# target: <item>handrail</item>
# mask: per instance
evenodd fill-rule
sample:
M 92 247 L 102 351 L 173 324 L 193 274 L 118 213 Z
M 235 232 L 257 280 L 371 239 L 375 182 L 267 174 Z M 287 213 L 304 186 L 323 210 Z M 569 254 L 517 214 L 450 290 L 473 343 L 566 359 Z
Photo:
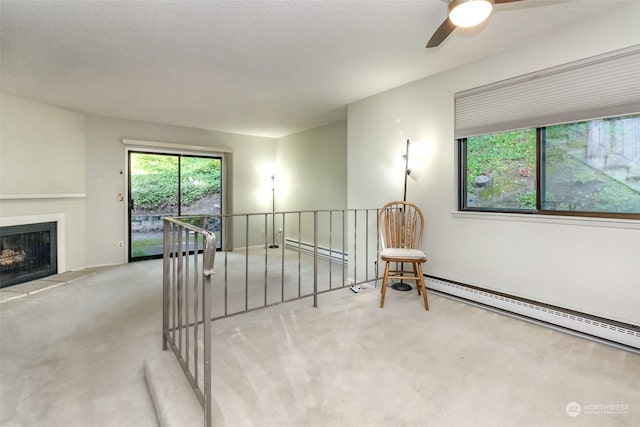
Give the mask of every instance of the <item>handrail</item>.
M 212 426 L 211 401 L 211 321 L 260 309 L 279 303 L 312 297 L 314 307 L 318 307 L 318 295 L 353 285 L 378 280 L 377 262 L 380 245 L 377 218 L 379 209 L 342 209 L 338 210 L 317 210 L 219 215 L 187 216 L 164 219 L 163 270 L 163 350 L 172 349 L 204 411 L 204 426 Z M 223 239 L 222 263 L 216 266 L 220 279 L 212 288 L 212 279 L 218 243 L 217 234 Z M 268 224 L 275 224 L 278 219 L 280 241 L 269 241 L 269 237 L 277 234 L 268 232 Z M 287 281 L 285 271 L 297 270 L 297 283 Z M 360 269 L 356 255 L 363 244 L 365 257 Z M 303 284 L 303 266 L 314 273 Z M 372 266 L 368 266 L 370 250 L 376 252 L 376 260 Z M 245 236 L 236 236 L 236 248 L 231 244 L 232 230 Z M 264 263 L 263 275 L 253 272 L 260 263 Z M 244 299 L 242 307 L 230 307 L 231 303 L 238 303 L 238 299 Z M 338 267 L 341 271 L 340 278 L 333 274 Z M 278 297 L 274 298 L 273 290 L 278 290 Z M 312 282 L 312 289 L 303 288 Z M 370 230 L 374 219 L 375 228 Z M 320 275 L 329 282 L 321 281 Z M 348 270 L 352 277 L 347 279 Z
M 215 234 L 196 226 L 171 218 L 164 219 L 163 270 L 163 350 L 171 348 L 204 410 L 204 420 L 207 427 L 211 426 L 211 279 L 213 272 L 217 242 Z M 198 253 L 201 249 L 204 255 L 201 272 L 198 266 Z M 193 250 L 191 250 L 190 234 L 193 234 Z M 202 249 L 199 248 L 199 236 L 202 236 Z M 193 321 L 189 316 L 191 306 L 193 310 Z M 189 293 L 189 287 L 193 285 L 193 295 Z M 203 327 L 200 339 L 199 324 Z M 200 361 L 199 354 L 200 347 L 203 354 Z M 199 377 L 199 369 L 202 373 L 202 382 Z M 193 268 L 189 265 L 193 257 Z M 194 338 L 190 344 L 191 333 Z M 201 292 L 202 298 L 198 298 Z

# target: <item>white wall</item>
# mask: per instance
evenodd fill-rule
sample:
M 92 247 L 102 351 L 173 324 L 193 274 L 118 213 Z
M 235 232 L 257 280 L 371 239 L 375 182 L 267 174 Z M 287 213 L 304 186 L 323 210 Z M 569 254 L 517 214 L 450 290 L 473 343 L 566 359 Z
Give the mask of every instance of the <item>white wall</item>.
M 416 202 L 424 210 L 427 220 L 425 249 L 429 259 L 426 270 L 428 274 L 633 324 L 640 325 L 640 226 L 637 221 L 578 220 L 507 215 L 455 214 L 457 191 L 455 143 L 453 137 L 455 92 L 590 56 L 640 43 L 640 33 L 636 28 L 640 8 L 639 4 L 632 9 L 564 29 L 511 51 L 397 88 L 350 105 L 348 113 L 348 208 L 379 206 L 390 200 L 402 197 L 402 165 L 397 159 L 403 154 L 405 139 L 411 138 L 411 158 L 422 174 L 418 182 L 409 181 L 408 199 Z
M 279 211 L 296 210 L 329 209 L 345 209 L 347 204 L 347 121 L 341 121 L 291 135 L 278 139 L 277 150 L 277 173 L 278 183 L 276 207 Z
M 276 139 L 188 128 L 94 116 L 87 116 L 87 229 L 86 233 L 90 248 L 87 254 L 87 265 L 126 263 L 126 254 L 123 249 L 113 248 L 113 241 L 126 240 L 127 203 L 118 201 L 117 194 L 126 194 L 125 149 L 122 140 L 127 139 L 227 149 L 233 150 L 224 162 L 229 169 L 226 182 L 233 197 L 228 206 L 222 206 L 226 213 L 264 212 L 271 208 L 258 189 L 263 185 L 262 170 L 275 162 Z M 244 228 L 236 220 L 233 236 L 238 239 L 244 238 Z M 231 243 L 233 247 L 242 246 L 244 241 Z
M 30 215 L 64 214 L 65 270 L 82 269 L 85 265 L 85 209 L 86 205 L 85 164 L 85 139 L 86 119 L 83 115 L 6 94 L 0 94 L 0 197 L 0 217 L 20 217 Z
M 340 121 L 280 138 L 277 145 L 276 168 L 277 173 L 276 198 L 276 211 L 284 211 L 346 209 L 347 203 L 347 121 Z M 320 246 L 329 248 L 329 213 L 323 213 L 318 216 Z M 300 239 L 306 243 L 313 244 L 313 215 L 305 214 L 302 218 Z M 287 238 L 298 239 L 297 217 L 288 216 L 285 221 Z M 342 235 L 340 227 L 337 223 L 332 229 L 331 250 L 341 250 Z M 334 221 L 338 221 L 341 215 L 334 215 Z
M 7 217 L 63 213 L 65 217 L 66 270 L 71 270 L 100 265 L 120 264 L 126 262 L 126 251 L 112 246 L 114 241 L 126 240 L 126 202 L 118 200 L 118 194 L 126 194 L 126 159 L 122 138 L 228 149 L 232 151 L 226 157 L 228 191 L 233 195 L 225 209 L 229 213 L 264 212 L 270 209 L 270 200 L 265 200 L 262 194 L 263 170 L 272 168 L 275 163 L 276 139 L 250 136 L 93 116 L 76 113 L 7 94 L 1 94 L 0 165 L 0 217 Z M 26 194 L 38 194 L 36 198 L 24 198 Z M 233 228 L 245 230 L 236 223 Z M 17 194 L 22 198 L 10 196 Z
M 0 205 L 0 217 L 58 213 L 64 213 L 66 221 L 66 251 L 67 269 L 79 269 L 89 266 L 118 264 L 127 262 L 126 249 L 114 247 L 113 242 L 127 241 L 127 205 L 117 197 L 127 193 L 126 148 L 122 143 L 123 138 L 180 145 L 219 148 L 232 151 L 225 154 L 228 200 L 224 207 L 226 213 L 248 213 L 267 212 L 271 210 L 271 196 L 268 177 L 275 170 L 281 171 L 277 210 L 293 210 L 331 208 L 346 208 L 346 122 L 341 122 L 306 131 L 277 140 L 273 139 L 80 114 L 2 93 L 2 120 L 0 154 L 0 193 L 3 198 Z M 244 247 L 245 228 L 243 220 L 237 219 L 233 222 L 231 248 Z M 263 217 L 252 218 L 249 245 L 262 244 Z M 7 194 L 65 195 L 74 197 L 7 200 Z

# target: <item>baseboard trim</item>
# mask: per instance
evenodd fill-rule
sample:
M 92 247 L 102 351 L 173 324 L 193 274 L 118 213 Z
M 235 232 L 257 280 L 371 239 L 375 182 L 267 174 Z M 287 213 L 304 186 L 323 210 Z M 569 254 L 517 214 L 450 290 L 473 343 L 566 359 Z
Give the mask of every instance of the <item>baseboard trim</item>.
M 448 296 L 501 312 L 512 315 L 566 332 L 592 339 L 640 354 L 640 327 L 571 310 L 477 287 L 432 276 L 425 275 L 425 280 L 428 288 Z
M 318 257 L 327 260 L 338 263 L 347 264 L 348 260 L 348 254 L 337 250 L 319 246 L 318 249 Z M 314 245 L 304 242 L 300 242 L 293 239 L 285 238 L 285 248 L 292 250 L 299 251 L 302 253 L 313 255 L 314 251 Z

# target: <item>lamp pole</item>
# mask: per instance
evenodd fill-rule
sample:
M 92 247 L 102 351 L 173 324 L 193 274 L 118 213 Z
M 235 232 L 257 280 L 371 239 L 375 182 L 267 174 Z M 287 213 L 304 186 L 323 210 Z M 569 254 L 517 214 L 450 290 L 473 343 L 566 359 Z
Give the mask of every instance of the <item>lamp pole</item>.
M 276 248 L 280 247 L 276 244 L 275 235 L 275 175 L 271 175 L 272 184 L 271 188 L 272 192 L 272 244 L 268 247 L 271 248 Z
M 411 171 L 408 166 L 409 150 L 410 141 L 411 140 L 407 139 L 406 144 L 406 149 L 404 157 L 405 161 L 404 185 L 403 199 L 406 203 L 407 193 L 407 185 L 408 177 Z
M 407 202 L 406 201 L 407 197 L 407 183 L 408 177 L 411 171 L 408 166 L 410 140 L 407 138 L 406 144 L 406 148 L 404 157 L 405 161 L 404 178 L 404 184 L 403 201 Z M 402 281 L 392 284 L 391 288 L 398 291 L 409 291 L 413 288 L 409 284 L 404 282 Z M 401 263 L 401 271 L 404 271 L 404 263 Z

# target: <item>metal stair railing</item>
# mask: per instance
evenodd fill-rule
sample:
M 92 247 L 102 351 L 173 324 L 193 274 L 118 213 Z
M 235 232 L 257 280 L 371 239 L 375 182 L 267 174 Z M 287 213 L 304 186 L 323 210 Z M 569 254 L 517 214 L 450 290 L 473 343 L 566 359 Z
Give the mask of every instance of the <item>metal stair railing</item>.
M 204 410 L 205 426 L 211 427 L 211 285 L 217 242 L 215 233 L 173 218 L 164 218 L 163 268 L 163 350 L 172 350 Z M 201 251 L 205 255 L 201 257 L 197 254 Z M 198 264 L 202 257 L 202 266 Z
M 318 296 L 323 293 L 377 280 L 378 273 L 377 264 L 380 247 L 376 209 L 352 209 L 348 210 L 323 210 L 223 215 L 189 216 L 164 219 L 163 268 L 163 350 L 172 349 L 204 411 L 204 426 L 212 426 L 211 401 L 211 323 L 215 320 L 268 307 L 276 304 L 312 297 L 314 307 L 318 307 Z M 217 251 L 223 249 L 216 266 L 219 280 L 211 283 Z M 279 225 L 280 242 L 275 242 L 275 230 L 268 231 L 269 224 Z M 236 233 L 238 248 L 231 248 L 232 229 Z M 370 255 L 374 252 L 376 260 L 370 265 Z M 357 253 L 364 254 L 364 259 L 357 260 Z M 312 277 L 306 276 L 303 270 L 312 272 Z M 329 282 L 321 282 L 320 275 Z M 225 243 L 219 248 L 219 240 Z M 229 260 L 234 256 L 235 264 Z

